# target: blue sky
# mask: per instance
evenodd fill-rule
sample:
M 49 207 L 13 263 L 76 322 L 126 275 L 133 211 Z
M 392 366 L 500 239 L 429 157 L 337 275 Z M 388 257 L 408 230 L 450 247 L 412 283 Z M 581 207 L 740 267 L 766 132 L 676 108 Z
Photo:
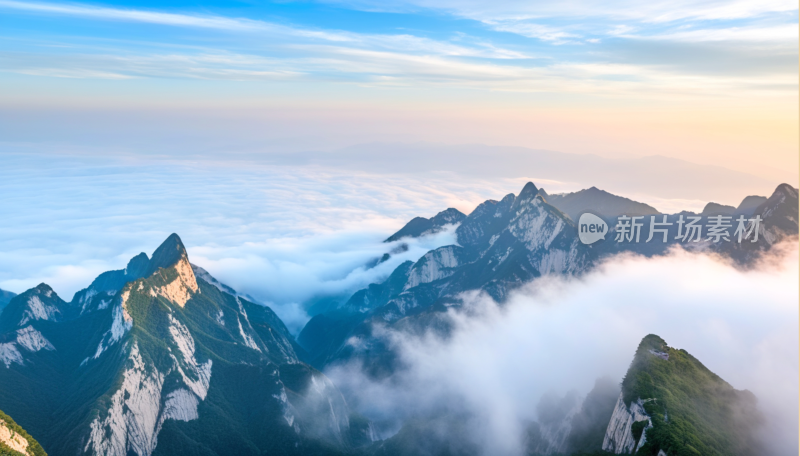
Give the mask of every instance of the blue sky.
M 462 1 L 332 2 L 25 2 L 5 0 L 1 2 L 4 73 L 70 78 L 113 79 L 135 78 L 288 81 L 299 83 L 344 81 L 375 85 L 448 84 L 476 89 L 523 91 L 562 90 L 565 83 L 572 83 L 571 92 L 631 89 L 617 82 L 651 84 L 683 93 L 691 90 L 686 83 L 668 82 L 669 76 L 692 77 L 705 84 L 702 78 L 726 78 L 734 70 L 738 81 L 726 81 L 746 89 L 771 92 L 795 88 L 790 81 L 797 47 L 797 4 L 789 1 L 749 2 L 724 1 L 648 3 L 582 1 L 559 5 L 537 2 L 500 1 L 491 3 Z
M 253 114 L 283 118 L 290 110 L 298 121 L 270 137 L 272 146 L 280 142 L 289 149 L 333 149 L 376 139 L 498 144 L 613 156 L 669 155 L 711 165 L 723 161 L 738 171 L 751 171 L 754 165 L 781 170 L 797 163 L 797 105 L 798 11 L 796 1 L 727 0 L 634 2 L 630 0 L 558 2 L 419 0 L 382 1 L 184 2 L 59 2 L 0 0 L 0 115 L 4 140 L 25 143 L 55 141 L 86 149 L 96 146 L 93 125 L 115 123 L 110 130 L 127 125 L 116 115 L 138 109 L 177 132 L 186 113 L 206 115 L 206 124 L 217 124 L 222 118 L 253 118 Z M 88 114 L 94 115 L 68 133 L 84 135 L 79 141 L 52 133 L 62 123 Z M 255 135 L 220 131 L 221 142 L 232 146 Z M 448 128 L 412 124 L 426 115 L 453 122 Z M 158 133 L 143 127 L 135 140 L 148 137 L 158 145 Z M 116 144 L 131 144 L 131 136 L 119 136 Z M 579 130 L 587 139 L 576 144 L 573 133 Z M 341 111 L 347 111 L 349 122 L 341 126 Z M 315 140 L 298 140 L 313 131 Z M 360 125 L 375 122 L 367 133 Z M 22 120 L 19 112 L 34 112 Z

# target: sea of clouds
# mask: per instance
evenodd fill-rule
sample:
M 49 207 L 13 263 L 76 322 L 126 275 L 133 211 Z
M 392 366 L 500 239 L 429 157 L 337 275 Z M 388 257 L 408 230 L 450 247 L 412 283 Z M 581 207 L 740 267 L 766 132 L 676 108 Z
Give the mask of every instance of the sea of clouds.
M 371 269 L 364 266 L 398 246 L 381 242 L 415 216 L 431 216 L 450 206 L 467 213 L 483 200 L 518 192 L 528 178 L 482 180 L 442 173 L 420 175 L 355 172 L 309 166 L 273 166 L 255 161 L 192 159 L 159 156 L 21 152 L 3 154 L 0 170 L 3 222 L 0 226 L 0 288 L 18 293 L 46 281 L 66 300 L 105 270 L 122 269 L 133 255 L 152 252 L 172 231 L 182 236 L 191 260 L 231 287 L 271 305 L 295 334 L 308 319 L 304 305 L 321 296 L 344 296 L 384 277 L 401 261 L 417 258 L 430 249 L 455 242 L 452 229 L 408 243 L 408 250 Z M 351 366 L 328 372 L 361 412 L 380 423 L 385 437 L 396 431 L 404 420 L 452 403 L 483 418 L 473 437 L 493 454 L 518 454 L 524 421 L 537 419 L 536 406 L 544 393 L 588 392 L 600 376 L 622 379 L 640 339 L 651 332 L 660 335 L 673 347 L 684 348 L 735 387 L 753 390 L 768 416 L 773 454 L 797 454 L 798 351 L 798 260 L 796 246 L 753 271 L 741 271 L 715 258 L 683 252 L 648 260 L 638 257 L 619 257 L 580 279 L 544 278 L 515 293 L 502 309 L 484 295 L 466 295 L 467 313 L 450 313 L 455 330 L 449 340 L 388 332 L 408 368 L 386 382 L 373 382 Z M 551 192 L 576 190 L 589 185 L 533 180 Z
M 308 166 L 274 166 L 255 160 L 197 159 L 175 156 L 111 153 L 35 153 L 23 148 L 19 153 L 3 153 L 0 173 L 3 221 L 0 225 L 0 288 L 20 293 L 45 281 L 66 301 L 104 271 L 124 268 L 130 258 L 143 251 L 149 255 L 171 232 L 179 233 L 189 252 L 190 260 L 236 290 L 273 306 L 294 333 L 308 320 L 302 305 L 322 296 L 344 297 L 374 281 L 383 280 L 401 261 L 417 259 L 429 250 L 455 241 L 452 230 L 408 242 L 408 249 L 373 269 L 364 266 L 399 246 L 382 242 L 415 216 L 430 217 L 451 206 L 468 213 L 482 201 L 520 191 L 526 179 L 460 179 L 446 173 L 421 176 L 346 171 Z
M 397 352 L 406 368 L 381 381 L 364 374 L 357 364 L 330 368 L 327 372 L 349 397 L 352 404 L 378 424 L 384 438 L 393 434 L 409 418 L 437 415 L 444 410 L 475 416 L 466 435 L 486 454 L 523 455 L 525 423 L 538 419 L 536 406 L 545 394 L 563 395 L 573 390 L 585 396 L 599 377 L 606 376 L 621 382 L 643 336 L 657 333 L 672 347 L 685 349 L 735 388 L 753 391 L 767 420 L 763 430 L 770 455 L 796 455 L 798 451 L 798 252 L 796 242 L 778 249 L 782 254 L 768 257 L 757 269 L 745 271 L 712 256 L 678 250 L 664 257 L 621 256 L 610 260 L 582 278 L 544 277 L 515 292 L 502 307 L 483 293 L 464 294 L 465 309 L 449 312 L 448 318 L 454 329 L 447 339 L 430 333 L 420 336 L 385 328 L 384 335 Z

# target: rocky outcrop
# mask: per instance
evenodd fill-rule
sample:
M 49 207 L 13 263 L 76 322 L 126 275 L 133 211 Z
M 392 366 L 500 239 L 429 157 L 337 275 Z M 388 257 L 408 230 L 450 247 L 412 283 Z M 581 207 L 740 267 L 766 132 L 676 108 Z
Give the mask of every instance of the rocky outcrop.
M 384 241 L 389 242 L 397 241 L 403 238 L 411 237 L 413 238 L 437 233 L 443 230 L 449 225 L 456 225 L 462 221 L 466 216 L 455 208 L 448 208 L 429 219 L 421 217 L 417 217 L 413 219 L 397 232 Z
M 16 337 L 13 342 L 9 342 L 0 344 L 0 360 L 8 369 L 12 363 L 23 365 L 25 362 L 23 352 L 35 353 L 41 350 L 46 350 L 50 351 L 55 350 L 54 346 L 37 330 L 30 325 L 16 331 Z M 22 353 L 19 348 L 23 349 Z
M 90 436 L 84 451 L 111 456 L 124 456 L 132 453 L 142 456 L 150 456 L 156 447 L 160 430 L 167 419 L 190 421 L 199 418 L 197 409 L 198 403 L 206 398 L 211 379 L 212 359 L 200 364 L 195 357 L 195 342 L 188 329 L 169 314 L 171 343 L 178 350 L 170 350 L 172 365 L 165 373 L 146 361 L 141 355 L 138 344 L 134 342 L 128 357 L 128 366 L 123 374 L 122 384 L 112 397 L 110 407 L 92 422 Z M 166 394 L 164 390 L 165 379 L 173 372 L 177 372 L 182 380 L 182 385 Z
M 152 366 L 147 366 L 139 351 L 138 345 L 134 344 L 131 348 L 128 360 L 129 365 L 123 374 L 123 380 L 121 385 L 111 398 L 110 408 L 92 421 L 89 439 L 84 449 L 97 455 L 116 456 L 125 456 L 129 454 L 148 456 L 153 452 L 157 443 L 157 428 L 161 406 L 161 395 L 164 379 L 164 375 Z
M 0 421 L 0 443 L 4 444 L 13 450 L 23 454 L 29 454 L 28 449 L 29 444 L 25 438 L 8 427 L 4 421 Z
M 17 331 L 17 335 L 16 342 L 30 352 L 37 352 L 40 350 L 55 350 L 54 346 L 38 331 L 31 326 L 28 326 Z
M 351 446 L 350 411 L 341 394 L 327 377 L 299 360 L 294 339 L 278 316 L 268 307 L 253 303 L 190 263 L 179 237 L 172 235 L 149 259 L 143 253 L 130 262 L 131 270 L 107 272 L 65 304 L 45 284 L 16 297 L 9 314 L 0 315 L 12 329 L 0 332 L 0 406 L 22 416 L 55 454 L 82 454 L 118 456 L 164 454 L 199 451 L 205 454 L 262 454 L 266 452 L 291 455 L 339 453 Z M 22 326 L 18 325 L 26 311 L 36 318 Z M 59 312 L 40 312 L 46 305 Z M 124 278 L 143 276 L 121 284 Z
M 38 321 L 62 321 L 70 306 L 54 292 L 50 286 L 43 283 L 11 299 L 0 315 L 0 331 L 16 330 Z
M 381 352 L 388 346 L 375 338 L 371 329 L 374 324 L 394 324 L 401 321 L 409 327 L 425 325 L 435 320 L 430 314 L 458 304 L 460 294 L 466 291 L 482 290 L 501 302 L 512 290 L 527 281 L 546 274 L 575 274 L 586 268 L 590 261 L 585 248 L 579 244 L 574 223 L 563 213 L 545 201 L 533 183 L 527 183 L 518 196 L 511 194 L 498 201 L 489 200 L 480 205 L 455 228 L 459 244 L 444 246 L 428 252 L 412 265 L 403 264 L 385 281 L 356 292 L 346 304 L 334 312 L 314 317 L 300 335 L 300 339 L 312 352 L 312 359 L 320 360 L 316 366 L 321 368 L 333 361 L 347 362 L 347 358 L 362 354 L 351 341 L 361 341 Z M 404 282 L 399 293 L 395 282 L 399 279 Z M 384 356 L 370 349 L 371 354 Z M 310 331 L 318 332 L 311 337 Z
M 617 454 L 630 453 L 634 453 L 644 444 L 646 440 L 644 431 L 638 443 L 634 437 L 632 427 L 634 423 L 641 421 L 648 421 L 648 428 L 652 426 L 650 418 L 644 409 L 644 402 L 640 399 L 631 403 L 630 407 L 627 407 L 624 402 L 622 392 L 620 395 L 609 423 L 603 443 L 602 449 Z
M 427 253 L 411 267 L 404 290 L 412 288 L 425 283 L 429 283 L 449 276 L 453 274 L 453 269 L 459 266 L 463 249 L 457 246 L 451 246 L 442 247 Z
M 183 256 L 172 268 L 176 274 L 174 278 L 164 285 L 152 288 L 151 292 L 154 296 L 159 295 L 177 304 L 178 306 L 183 307 L 193 294 L 199 290 L 194 273 L 187 257 Z

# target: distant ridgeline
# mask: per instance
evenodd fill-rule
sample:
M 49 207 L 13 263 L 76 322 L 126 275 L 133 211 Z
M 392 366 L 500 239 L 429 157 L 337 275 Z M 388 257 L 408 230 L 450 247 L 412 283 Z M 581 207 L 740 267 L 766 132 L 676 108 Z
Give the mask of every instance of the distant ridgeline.
M 310 363 L 319 369 L 355 361 L 376 379 L 385 379 L 401 368 L 400 359 L 378 329 L 386 327 L 418 334 L 433 331 L 446 337 L 450 328 L 443 311 L 461 305 L 459 293 L 479 289 L 502 303 L 516 287 L 547 274 L 581 275 L 606 258 L 619 253 L 632 252 L 648 256 L 661 255 L 676 247 L 719 254 L 730 259 L 747 269 L 778 242 L 798 236 L 798 190 L 787 184 L 779 185 L 770 197 L 748 196 L 736 207 L 709 203 L 701 214 L 686 212 L 669 216 L 742 216 L 761 219 L 757 242 L 704 242 L 684 244 L 676 240 L 678 226 L 670 227 L 666 242 L 616 243 L 613 236 L 593 245 L 580 244 L 574 220 L 589 210 L 613 227 L 618 215 L 644 216 L 643 234 L 648 232 L 650 216 L 659 214 L 653 207 L 594 188 L 568 194 L 550 195 L 528 182 L 518 195 L 510 194 L 499 200 L 486 200 L 467 216 L 451 208 L 430 219 L 416 218 L 386 241 L 396 241 L 442 230 L 446 224 L 456 224 L 457 243 L 432 250 L 417 261 L 400 264 L 384 282 L 372 284 L 313 317 L 299 335 L 298 342 L 307 350 Z M 643 424 L 630 423 L 630 438 L 622 444 L 612 438 L 602 451 L 611 415 L 620 393 L 613 381 L 601 381 L 582 403 L 577 397 L 559 399 L 556 404 L 542 405 L 555 410 L 548 420 L 533 423 L 526 434 L 529 454 L 571 454 L 620 453 L 644 432 Z M 729 427 L 704 435 L 676 430 L 695 417 L 677 406 L 675 421 L 662 427 L 657 421 L 650 445 L 643 441 L 640 451 L 661 451 L 668 455 L 701 454 L 753 454 L 750 440 L 738 441 L 741 432 L 727 444 L 719 444 L 719 438 L 737 430 L 740 423 L 716 422 Z M 431 453 L 452 451 L 451 442 L 436 438 L 430 429 L 447 428 L 457 434 L 463 430 L 463 420 L 447 416 L 409 423 L 396 437 L 376 444 L 380 454 L 415 454 L 422 451 L 411 442 L 429 441 Z M 701 440 L 681 446 L 666 441 L 679 436 Z M 643 402 L 640 416 L 668 400 Z M 731 404 L 745 405 L 750 393 L 738 393 Z M 472 454 L 478 452 L 463 441 L 456 454 Z M 672 363 L 683 358 L 676 354 L 671 361 L 652 355 L 656 360 Z M 623 402 L 627 410 L 637 407 L 629 398 Z M 655 394 L 640 399 L 659 399 Z
M 396 357 L 380 338 L 373 336 L 373 325 L 424 331 L 429 327 L 447 333 L 447 321 L 442 318 L 442 311 L 461 304 L 457 296 L 464 291 L 481 290 L 502 303 L 513 289 L 540 276 L 550 274 L 581 275 L 604 259 L 619 253 L 632 252 L 649 256 L 664 254 L 675 247 L 712 252 L 730 258 L 742 267 L 750 267 L 765 252 L 784 239 L 798 236 L 798 190 L 786 184 L 779 185 L 770 197 L 747 196 L 738 207 L 709 203 L 701 215 L 725 214 L 731 216 L 760 217 L 757 242 L 682 242 L 676 239 L 678 225 L 670 226 L 666 242 L 615 242 L 612 233 L 603 241 L 588 246 L 580 243 L 574 219 L 587 210 L 602 218 L 612 229 L 619 215 L 644 216 L 642 232 L 647 237 L 651 216 L 658 213 L 653 207 L 594 188 L 568 194 L 550 195 L 528 182 L 517 196 L 510 194 L 497 201 L 488 199 L 467 216 L 451 208 L 430 219 L 416 218 L 386 241 L 396 241 L 439 231 L 449 224 L 456 225 L 457 244 L 440 247 L 427 253 L 417 261 L 400 264 L 384 282 L 372 284 L 313 316 L 299 335 L 298 342 L 309 354 L 310 363 L 320 369 L 357 358 L 377 377 L 390 375 L 396 367 Z M 698 216 L 687 211 L 671 216 L 673 220 L 679 216 Z M 388 254 L 373 263 L 385 261 Z
M 105 272 L 66 303 L 45 283 L 17 295 L 0 293 L 0 407 L 37 438 L 51 456 L 84 454 L 117 456 L 186 455 L 356 455 L 479 454 L 462 415 L 449 414 L 412 420 L 390 439 L 378 441 L 371 421 L 351 410 L 336 386 L 320 371 L 333 364 L 356 361 L 374 378 L 386 378 L 403 366 L 375 327 L 445 334 L 450 330 L 443 311 L 460 304 L 459 293 L 479 289 L 501 302 L 519 285 L 547 274 L 580 275 L 613 253 L 631 251 L 647 255 L 663 254 L 675 244 L 579 243 L 574 218 L 588 208 L 607 220 L 620 215 L 655 214 L 654 208 L 592 188 L 568 195 L 548 195 L 529 182 L 519 194 L 484 202 L 467 216 L 451 208 L 430 219 L 417 218 L 388 239 L 390 252 L 371 263 L 376 265 L 404 248 L 393 241 L 430 234 L 456 226 L 457 243 L 432 250 L 415 262 L 401 263 L 384 282 L 369 285 L 342 302 L 334 301 L 312 318 L 296 341 L 271 308 L 253 302 L 191 263 L 179 237 L 173 233 L 150 257 L 143 253 L 131 259 L 125 269 Z M 538 407 L 540 420 L 527 427 L 525 442 L 528 454 L 618 454 L 638 449 L 638 454 L 695 455 L 759 455 L 750 431 L 761 422 L 752 394 L 733 389 L 684 351 L 671 349 L 657 336 L 648 336 L 642 343 L 620 390 L 616 380 L 602 379 L 584 400 L 573 394 L 563 398 L 544 397 Z M 695 247 L 730 257 L 746 268 L 779 241 L 798 234 L 798 192 L 790 186 L 781 184 L 770 198 L 748 197 L 733 212 L 761 217 L 758 243 L 702 243 Z M 39 455 L 44 451 L 4 414 L 0 451 Z M 718 205 L 706 209 L 731 212 L 731 208 Z

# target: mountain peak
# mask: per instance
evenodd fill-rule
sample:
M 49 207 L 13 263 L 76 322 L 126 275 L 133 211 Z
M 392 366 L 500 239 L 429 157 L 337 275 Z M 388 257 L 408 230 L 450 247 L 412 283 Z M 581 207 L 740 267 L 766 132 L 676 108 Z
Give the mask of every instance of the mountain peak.
M 410 221 L 402 228 L 383 242 L 393 242 L 405 237 L 411 237 L 416 238 L 424 235 L 431 234 L 441 231 L 445 225 L 459 223 L 465 219 L 466 215 L 454 208 L 448 208 L 429 219 L 422 217 L 416 217 Z
M 52 293 L 54 290 L 47 284 L 43 282 L 42 282 L 34 288 L 38 293 L 46 293 L 44 294 Z
M 576 192 L 551 195 L 547 198 L 547 202 L 569 216 L 573 221 L 577 221 L 580 215 L 584 212 L 589 211 L 602 217 L 615 217 L 621 215 L 655 215 L 659 213 L 656 209 L 649 205 L 618 196 L 593 186 Z
M 531 182 L 527 182 L 520 193 L 519 197 L 521 198 L 526 197 L 531 197 L 535 196 L 538 192 L 538 188 Z
M 670 454 L 763 454 L 757 437 L 763 417 L 756 407 L 757 401 L 752 392 L 736 390 L 685 350 L 672 348 L 659 336 L 650 333 L 641 342 L 622 383 L 622 391 L 606 431 L 602 450 L 620 453 L 654 454 L 662 448 L 671 448 Z M 647 435 L 635 436 L 634 423 L 638 421 L 653 429 Z M 675 426 L 675 423 L 695 423 L 690 428 Z M 711 408 L 705 404 L 717 404 Z
M 146 272 L 150 262 L 150 260 L 146 253 L 143 252 L 130 259 L 125 269 L 126 274 L 129 275 L 140 277 Z
M 461 222 L 466 216 L 466 215 L 454 208 L 449 208 L 445 210 L 440 212 L 433 217 L 431 221 L 435 227 L 444 226 L 442 225 Z
M 41 320 L 59 321 L 63 316 L 63 312 L 67 311 L 67 303 L 62 300 L 49 285 L 42 283 L 11 299 L 0 315 L 0 332 L 16 328 L 21 328 L 31 321 Z
M 798 189 L 797 189 L 786 183 L 783 183 L 778 186 L 772 195 L 781 194 L 785 196 L 797 198 L 798 196 Z
M 174 265 L 184 258 L 188 260 L 188 255 L 184 246 L 180 238 L 177 234 L 173 233 L 155 250 L 149 263 L 147 276 L 161 268 L 166 268 Z
M 767 201 L 767 198 L 763 196 L 752 195 L 745 197 L 736 209 L 737 213 L 746 212 L 752 213 L 757 207 Z
M 520 193 L 515 200 L 514 204 L 512 209 L 515 210 L 521 206 L 531 201 L 536 197 L 539 192 L 538 188 L 531 182 L 528 182 L 523 188 Z
M 156 250 L 150 259 L 147 276 L 152 276 L 162 268 L 173 270 L 177 275 L 173 277 L 169 275 L 160 274 L 168 282 L 154 287 L 151 291 L 157 295 L 161 295 L 180 306 L 183 307 L 193 294 L 200 291 L 185 248 L 179 236 L 173 232 Z
M 797 209 L 798 190 L 790 185 L 785 183 L 778 185 L 778 186 L 769 198 L 757 207 L 754 211 L 755 214 L 759 214 L 763 217 L 774 211 L 780 206 L 787 206 Z M 791 232 L 797 232 L 797 228 L 796 215 L 794 218 L 794 222 L 786 226 Z
M 706 216 L 725 215 L 732 215 L 736 212 L 736 208 L 732 206 L 724 205 L 717 203 L 713 202 L 709 202 L 704 208 L 700 215 Z

